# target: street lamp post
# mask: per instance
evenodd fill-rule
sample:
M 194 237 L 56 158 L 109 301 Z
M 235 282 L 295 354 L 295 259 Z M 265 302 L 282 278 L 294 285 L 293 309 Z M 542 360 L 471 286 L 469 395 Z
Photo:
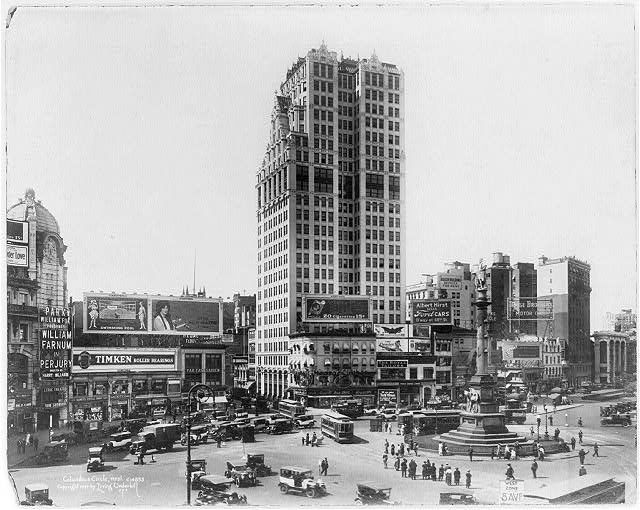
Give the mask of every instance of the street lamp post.
M 196 392 L 196 399 L 201 403 L 204 399 L 213 395 L 213 393 L 210 387 L 204 384 L 196 384 L 188 391 L 188 411 L 186 424 L 187 444 L 186 478 L 187 480 L 187 506 L 190 506 L 191 502 L 191 446 L 190 437 L 192 416 L 191 403 L 191 398 L 193 393 Z
M 547 424 L 548 419 L 547 412 L 547 407 L 545 403 L 543 407 L 544 408 L 545 416 L 545 439 L 549 439 Z

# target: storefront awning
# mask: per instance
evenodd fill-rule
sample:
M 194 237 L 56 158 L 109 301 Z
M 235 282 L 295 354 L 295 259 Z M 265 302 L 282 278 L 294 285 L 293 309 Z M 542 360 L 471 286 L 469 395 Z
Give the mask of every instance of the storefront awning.
M 331 360 L 327 359 L 326 359 L 324 363 L 325 366 L 330 366 L 331 364 Z
M 215 402 L 216 404 L 223 403 L 228 403 L 226 396 L 216 396 L 215 398 Z

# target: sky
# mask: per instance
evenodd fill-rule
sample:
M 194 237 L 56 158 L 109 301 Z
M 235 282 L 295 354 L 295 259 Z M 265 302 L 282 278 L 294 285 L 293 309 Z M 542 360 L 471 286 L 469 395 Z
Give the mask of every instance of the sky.
M 205 286 L 209 296 L 256 292 L 256 171 L 264 155 L 274 94 L 293 61 L 324 41 L 330 50 L 355 58 L 377 56 L 402 68 L 405 74 L 406 252 L 407 284 L 419 281 L 422 273 L 436 273 L 452 260 L 474 263 L 498 251 L 510 255 L 512 262 L 536 262 L 540 254 L 552 258 L 572 255 L 591 263 L 591 325 L 599 329 L 605 312 L 637 307 L 636 120 L 634 7 L 630 5 L 406 5 L 390 6 L 63 8 L 18 8 L 5 34 L 6 196 L 9 207 L 30 187 L 58 221 L 65 242 L 69 292 L 75 300 L 88 291 L 141 292 L 178 295 L 192 280 L 196 256 L 196 287 Z

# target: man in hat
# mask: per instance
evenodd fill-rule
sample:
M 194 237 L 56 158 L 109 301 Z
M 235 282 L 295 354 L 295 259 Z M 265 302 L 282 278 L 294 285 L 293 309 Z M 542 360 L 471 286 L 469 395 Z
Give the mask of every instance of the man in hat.
M 507 479 L 514 479 L 514 471 L 510 463 L 508 463 L 507 466 L 508 466 L 505 474 Z
M 471 471 L 469 470 L 467 470 L 466 475 L 466 488 L 469 489 L 471 485 L 471 477 L 472 479 Z
M 461 473 L 457 466 L 453 473 L 454 483 L 457 487 L 460 483 Z
M 582 476 L 587 474 L 587 473 L 586 469 L 584 465 L 581 465 L 580 469 L 579 470 L 579 476 Z
M 531 465 L 531 469 L 533 476 L 533 478 L 537 478 L 537 473 L 538 465 L 535 459 L 535 457 Z

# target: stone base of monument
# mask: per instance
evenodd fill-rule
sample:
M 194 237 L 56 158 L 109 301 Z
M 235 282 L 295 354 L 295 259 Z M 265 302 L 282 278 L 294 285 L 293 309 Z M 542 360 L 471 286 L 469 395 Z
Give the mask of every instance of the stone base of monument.
M 454 445 L 459 446 L 465 446 L 465 452 L 471 445 L 475 452 L 476 447 L 495 447 L 500 444 L 504 445 L 512 445 L 517 442 L 523 445 L 528 442 L 527 438 L 520 436 L 514 432 L 510 432 L 506 427 L 504 414 L 500 413 L 477 413 L 463 412 L 461 415 L 461 421 L 460 426 L 456 429 L 441 435 L 439 440 L 446 443 L 451 452 Z

